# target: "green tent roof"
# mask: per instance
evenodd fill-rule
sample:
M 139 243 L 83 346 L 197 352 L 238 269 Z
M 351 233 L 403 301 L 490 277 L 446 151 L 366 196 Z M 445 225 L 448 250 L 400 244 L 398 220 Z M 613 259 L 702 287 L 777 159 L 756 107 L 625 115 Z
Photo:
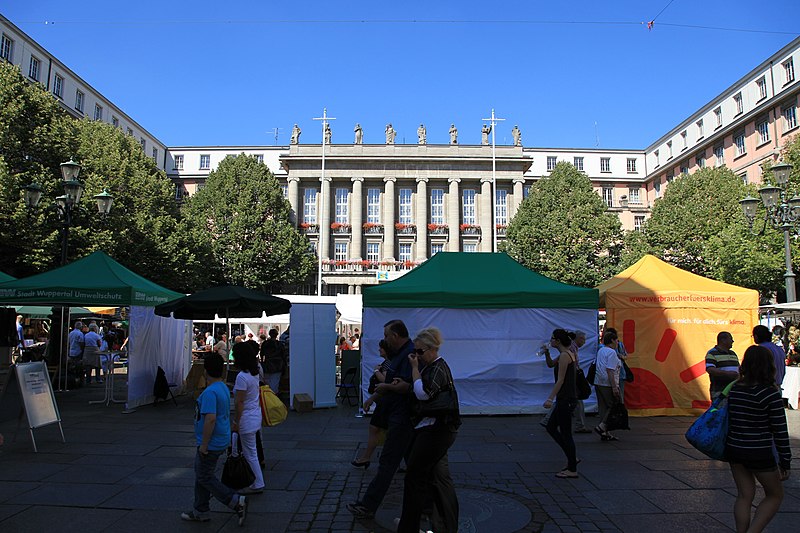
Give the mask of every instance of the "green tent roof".
M 440 252 L 419 267 L 393 281 L 381 285 L 363 288 L 363 307 L 414 308 L 454 308 L 477 309 L 522 308 L 565 308 L 598 309 L 599 294 L 597 289 L 572 286 L 545 277 L 521 265 L 504 253 L 482 253 Z
M 14 304 L 89 305 L 127 306 L 131 305 L 152 307 L 185 295 L 167 289 L 137 274 L 118 263 L 102 251 L 98 251 L 62 267 L 50 271 L 14 281 L 0 284 L 0 303 Z
M 0 283 L 3 283 L 11 281 L 18 279 L 5 273 L 1 271 L 0 272 Z

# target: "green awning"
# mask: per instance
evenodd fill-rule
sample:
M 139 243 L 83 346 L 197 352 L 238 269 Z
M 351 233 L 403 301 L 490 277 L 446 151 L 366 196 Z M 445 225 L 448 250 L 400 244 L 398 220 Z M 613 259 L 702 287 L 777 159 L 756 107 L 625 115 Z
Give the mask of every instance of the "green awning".
M 0 272 L 0 283 L 4 283 L 15 280 L 18 279 L 5 273 L 1 271 Z
M 52 312 L 52 307 L 46 306 L 24 306 L 15 306 L 16 313 L 31 318 L 49 318 Z M 92 311 L 83 307 L 69 307 L 69 314 L 72 315 L 88 316 L 93 315 Z
M 108 306 L 117 307 L 130 305 L 152 307 L 185 296 L 165 288 L 135 273 L 114 260 L 102 251 L 98 251 L 62 267 L 50 271 L 25 278 L 0 284 L 0 304 L 40 304 L 74 306 Z
M 573 286 L 550 279 L 522 266 L 505 253 L 483 253 L 439 252 L 424 264 L 395 280 L 381 285 L 363 288 L 363 307 L 410 308 L 443 308 L 486 309 L 519 308 L 563 308 L 597 309 L 599 302 L 598 289 Z

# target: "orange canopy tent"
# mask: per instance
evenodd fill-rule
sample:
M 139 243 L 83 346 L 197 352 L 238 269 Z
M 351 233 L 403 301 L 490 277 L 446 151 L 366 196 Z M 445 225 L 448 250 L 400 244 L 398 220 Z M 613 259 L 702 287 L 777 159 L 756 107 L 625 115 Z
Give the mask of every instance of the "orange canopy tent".
M 709 380 L 705 370 L 705 354 L 715 343 L 719 331 L 729 331 L 737 343 L 734 348 L 740 358 L 750 342 L 752 329 L 758 322 L 759 295 L 757 291 L 708 279 L 677 268 L 648 254 L 629 268 L 598 286 L 601 308 L 605 307 L 607 324 L 616 328 L 629 354 L 628 363 L 635 375 L 635 382 L 625 384 L 625 404 L 634 416 L 699 414 L 709 406 Z

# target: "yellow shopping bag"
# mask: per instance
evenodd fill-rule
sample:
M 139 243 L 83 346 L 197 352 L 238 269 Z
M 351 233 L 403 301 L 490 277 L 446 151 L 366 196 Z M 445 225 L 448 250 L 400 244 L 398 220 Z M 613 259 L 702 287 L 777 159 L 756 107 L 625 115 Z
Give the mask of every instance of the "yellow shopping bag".
M 287 408 L 284 404 L 271 389 L 267 384 L 260 387 L 260 403 L 262 415 L 262 426 L 274 426 L 279 424 L 286 419 L 288 412 Z

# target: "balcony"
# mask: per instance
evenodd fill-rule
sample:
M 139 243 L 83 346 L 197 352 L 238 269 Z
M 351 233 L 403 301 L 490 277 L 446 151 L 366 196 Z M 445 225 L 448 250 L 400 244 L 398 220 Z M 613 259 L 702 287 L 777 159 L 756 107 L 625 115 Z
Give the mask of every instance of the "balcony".
M 330 225 L 332 234 L 341 235 L 349 235 L 351 232 L 351 225 L 346 223 L 341 223 L 335 222 Z
M 416 236 L 416 225 L 414 224 L 396 223 L 395 226 L 396 234 L 399 236 Z
M 376 271 L 403 271 L 412 269 L 422 263 L 408 260 L 404 261 L 397 260 L 381 261 L 359 260 L 345 260 L 323 259 L 322 264 L 322 271 L 326 273 L 333 273 L 345 275 L 363 273 L 373 273 Z
M 496 227 L 496 235 L 499 237 L 506 237 L 507 225 L 503 224 L 497 224 Z
M 459 228 L 462 236 L 481 236 L 481 230 L 480 226 L 473 224 L 461 224 Z
M 299 223 L 299 229 L 302 233 L 307 234 L 319 234 L 319 225 L 315 223 L 304 223 Z
M 449 233 L 449 227 L 445 224 L 436 224 L 432 223 L 427 225 L 428 231 L 429 236 L 447 236 Z
M 384 227 L 383 224 L 376 223 L 372 223 L 368 222 L 369 223 L 364 223 L 362 227 L 365 235 L 383 235 L 384 231 Z

